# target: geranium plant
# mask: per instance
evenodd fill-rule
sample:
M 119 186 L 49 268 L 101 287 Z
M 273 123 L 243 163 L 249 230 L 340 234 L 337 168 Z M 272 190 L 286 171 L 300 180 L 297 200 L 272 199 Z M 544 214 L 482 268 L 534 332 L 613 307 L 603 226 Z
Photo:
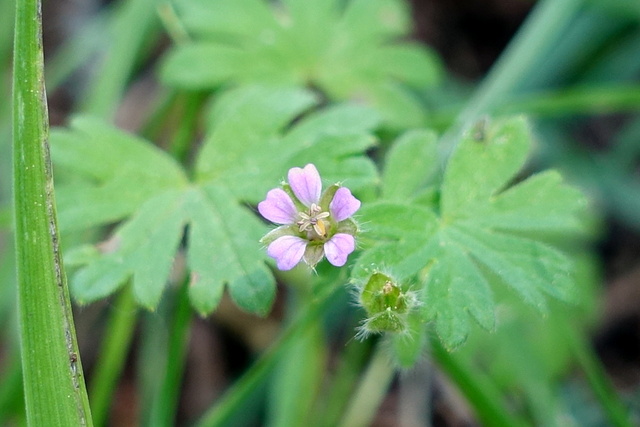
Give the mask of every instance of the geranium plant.
M 0 382 L 0 423 L 62 426 L 119 424 L 114 402 L 132 389 L 140 425 L 370 425 L 384 396 L 397 388 L 401 399 L 453 383 L 474 410 L 474 418 L 487 425 L 549 425 L 578 417 L 570 412 L 569 367 L 576 362 L 599 401 L 601 418 L 611 425 L 632 426 L 633 419 L 608 380 L 588 344 L 587 326 L 593 320 L 597 263 L 589 245 L 598 224 L 591 200 L 555 164 L 548 168 L 549 141 L 561 141 L 557 127 L 536 120 L 541 105 L 518 95 L 564 63 L 548 51 L 579 15 L 581 1 L 541 1 L 503 58 L 470 96 L 453 74 L 444 76 L 442 61 L 432 49 L 412 39 L 411 8 L 402 0 L 176 0 L 163 3 L 141 0 L 117 3 L 84 47 L 75 44 L 60 52 L 51 87 L 74 71 L 99 70 L 81 94 L 67 121 L 48 132 L 40 5 L 37 0 L 17 0 L 13 70 L 13 168 L 13 198 L 10 210 L 0 206 L 0 231 L 14 230 L 16 242 L 18 317 L 9 291 L 0 295 L 0 314 L 19 323 L 18 334 L 6 333 L 8 344 L 18 335 L 21 351 L 0 353 L 9 373 Z M 185 388 L 208 377 L 196 368 L 224 358 L 236 371 L 224 377 L 231 384 L 223 397 L 208 389 L 204 405 L 187 412 Z M 146 78 L 156 98 L 145 107 L 135 105 L 136 125 L 120 126 L 129 114 L 134 77 Z M 581 98 L 584 111 L 596 105 L 629 105 L 620 87 L 600 103 Z M 566 93 L 545 100 L 566 115 Z M 103 52 L 104 65 L 81 67 L 83 60 Z M 242 358 L 219 350 L 232 339 Z M 25 398 L 16 404 L 9 399 L 23 385 Z M 8 263 L 2 260 L 0 276 L 9 284 Z M 76 340 L 73 314 L 84 318 Z M 89 361 L 87 394 L 81 356 Z M 435 416 L 426 413 L 421 421 L 428 425 Z

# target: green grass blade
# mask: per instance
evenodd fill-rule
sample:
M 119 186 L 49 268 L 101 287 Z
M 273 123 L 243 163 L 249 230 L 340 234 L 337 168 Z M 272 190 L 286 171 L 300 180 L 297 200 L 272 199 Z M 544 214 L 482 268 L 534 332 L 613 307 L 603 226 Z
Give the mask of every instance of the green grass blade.
M 361 381 L 350 402 L 350 404 L 344 416 L 339 425 L 343 427 L 364 427 L 371 424 L 377 412 L 379 406 L 383 400 L 393 379 L 395 369 L 384 348 L 379 343 L 367 369 Z
M 593 392 L 601 405 L 604 412 L 611 426 L 620 427 L 630 427 L 633 425 L 630 412 L 619 398 L 604 369 L 600 361 L 590 348 L 588 343 L 583 334 L 565 323 L 560 326 L 564 330 L 564 334 L 579 365 L 582 369 Z
M 0 69 L 4 70 L 5 68 L 9 68 L 10 58 L 11 60 L 12 38 L 14 17 L 15 5 L 15 0 L 6 0 L 0 3 Z
M 556 42 L 569 23 L 584 4 L 584 0 L 545 0 L 538 3 L 510 44 L 494 66 L 448 131 L 441 139 L 440 160 L 445 165 L 449 157 L 456 147 L 462 131 L 473 123 L 484 114 L 491 113 L 501 99 L 514 92 L 522 83 L 524 76 L 541 62 L 541 59 Z
M 336 288 L 325 288 L 316 298 L 300 310 L 299 315 L 282 334 L 276 343 L 271 347 L 231 386 L 227 392 L 216 404 L 207 411 L 195 425 L 197 427 L 213 427 L 229 425 L 233 422 L 235 416 L 240 413 L 252 396 L 254 391 L 262 386 L 273 369 L 281 359 L 282 354 L 311 326 L 326 309 Z
M 499 427 L 523 427 L 527 425 L 524 420 L 511 413 L 504 407 L 502 395 L 487 374 L 478 371 L 459 360 L 455 355 L 447 351 L 437 339 L 432 339 L 431 343 L 433 359 L 444 373 L 455 383 L 474 409 L 481 424 Z
M 130 285 L 127 285 L 121 292 L 111 312 L 105 333 L 100 354 L 90 386 L 91 405 L 93 418 L 95 426 L 102 426 L 107 424 L 108 414 L 114 391 L 126 360 L 131 345 L 137 318 L 137 308 Z
M 133 71 L 145 54 L 144 50 L 145 44 L 155 37 L 160 26 L 157 11 L 158 0 L 133 0 L 117 2 L 117 9 L 110 17 L 108 34 L 103 40 L 108 40 L 98 73 L 95 74 L 95 79 L 82 107 L 83 112 L 107 118 L 112 117 L 124 93 Z
M 19 0 L 16 4 L 16 17 L 14 49 L 13 112 L 13 162 L 15 225 L 20 333 L 27 424 L 33 426 L 83 426 L 92 424 L 77 345 L 65 275 L 60 255 L 48 144 L 48 125 L 46 99 L 44 84 L 40 0 Z
M 187 279 L 184 284 L 173 295 L 172 305 L 169 309 L 167 322 L 171 324 L 165 347 L 160 350 L 166 355 L 164 370 L 155 374 L 160 377 L 158 381 L 159 388 L 154 396 L 149 415 L 150 425 L 159 427 L 175 425 L 177 410 L 180 398 L 182 380 L 186 365 L 190 329 L 192 317 L 192 312 L 189 300 Z

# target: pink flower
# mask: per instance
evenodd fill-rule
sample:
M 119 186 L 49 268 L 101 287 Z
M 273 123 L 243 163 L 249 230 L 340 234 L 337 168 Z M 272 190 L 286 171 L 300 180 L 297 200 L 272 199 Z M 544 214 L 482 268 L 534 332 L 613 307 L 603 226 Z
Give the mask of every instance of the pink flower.
M 323 194 L 320 176 L 314 164 L 308 164 L 303 168 L 291 168 L 288 174 L 288 185 L 271 190 L 267 194 L 266 199 L 258 204 L 258 210 L 263 217 L 281 226 L 266 235 L 261 241 L 268 243 L 267 254 L 276 260 L 277 267 L 282 270 L 290 270 L 302 260 L 313 268 L 324 256 L 334 266 L 343 266 L 346 262 L 349 254 L 355 250 L 355 236 L 358 227 L 350 217 L 360 208 L 361 202 L 353 196 L 348 188 L 337 185 L 330 186 Z

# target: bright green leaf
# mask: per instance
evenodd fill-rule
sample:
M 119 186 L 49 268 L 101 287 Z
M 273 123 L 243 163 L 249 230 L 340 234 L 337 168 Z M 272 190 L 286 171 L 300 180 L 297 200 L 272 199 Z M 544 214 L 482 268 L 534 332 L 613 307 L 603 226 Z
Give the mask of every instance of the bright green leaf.
M 246 60 L 241 49 L 231 46 L 223 46 L 215 44 L 199 43 L 194 43 L 186 46 L 181 49 L 170 52 L 166 61 L 166 65 L 161 71 L 161 77 L 168 81 L 172 78 L 180 80 L 183 87 L 189 89 L 216 88 L 229 80 L 242 74 L 242 70 L 247 67 Z
M 72 279 L 71 285 L 74 296 L 81 302 L 90 302 L 108 295 L 116 290 L 128 278 L 133 276 L 134 293 L 139 303 L 148 308 L 154 308 L 158 303 L 171 269 L 175 253 L 182 234 L 182 230 L 185 222 L 183 206 L 184 197 L 181 191 L 167 191 L 147 201 L 131 219 L 118 228 L 112 238 L 101 245 L 104 256 L 79 270 Z
M 473 132 L 466 133 L 461 143 L 447 165 L 442 186 L 442 202 L 441 210 L 444 218 L 475 217 L 477 208 L 487 204 L 491 197 L 495 196 L 506 187 L 509 182 L 522 167 L 528 155 L 531 145 L 531 137 L 528 124 L 522 117 L 499 123 L 487 129 L 481 139 Z
M 373 52 L 371 68 L 377 65 L 379 73 L 388 75 L 398 80 L 419 88 L 433 86 L 441 79 L 441 75 L 440 63 L 434 54 L 423 46 L 416 44 L 407 44 L 387 46 L 382 47 Z
M 67 174 L 73 173 L 81 181 L 74 181 L 67 185 L 61 185 L 56 194 L 60 224 L 62 231 L 82 229 L 117 221 L 133 213 L 142 202 L 170 188 L 184 188 L 187 183 L 186 175 L 180 166 L 169 155 L 152 145 L 141 139 L 116 129 L 99 120 L 86 117 L 78 117 L 72 121 L 70 130 L 54 130 L 50 136 L 52 158 L 57 168 L 64 169 Z
M 542 310 L 546 310 L 546 303 L 540 291 L 546 292 L 550 295 L 563 299 L 571 299 L 571 289 L 572 285 L 570 273 L 573 268 L 571 260 L 566 256 L 552 247 L 538 241 L 465 225 L 457 227 L 450 227 L 448 231 L 451 239 L 459 243 L 469 250 L 470 254 L 491 270 L 507 284 L 514 288 L 528 302 Z
M 232 193 L 222 187 L 207 186 L 201 191 L 192 190 L 189 194 L 188 211 L 191 218 L 192 229 L 188 237 L 193 240 L 188 253 L 188 263 L 194 276 L 190 288 L 191 303 L 203 314 L 211 312 L 217 305 L 224 283 L 228 283 L 231 296 L 238 305 L 248 311 L 264 315 L 268 312 L 275 294 L 275 282 L 264 262 L 265 257 L 257 243 L 266 230 L 265 226 L 254 216 L 235 202 Z
M 383 177 L 383 195 L 390 198 L 399 192 L 398 203 L 378 203 L 362 208 L 363 238 L 368 236 L 375 244 L 361 255 L 354 268 L 353 277 L 360 280 L 377 269 L 392 273 L 401 280 L 417 280 L 423 284 L 422 293 L 423 312 L 427 320 L 435 322 L 435 329 L 446 347 L 452 349 L 463 343 L 471 329 L 470 316 L 484 329 L 493 330 L 495 304 L 492 290 L 507 286 L 525 302 L 543 312 L 547 310 L 546 295 L 565 300 L 575 300 L 575 285 L 572 277 L 573 263 L 571 258 L 546 242 L 548 235 L 562 233 L 573 237 L 584 230 L 585 199 L 579 192 L 564 184 L 556 172 L 545 172 L 531 177 L 515 185 L 509 186 L 524 164 L 531 146 L 531 139 L 527 123 L 521 118 L 500 121 L 487 128 L 468 133 L 453 154 L 446 168 L 441 188 L 439 215 L 427 208 L 414 204 L 401 203 L 400 199 L 410 199 L 422 182 L 411 173 L 424 174 L 421 161 L 432 164 L 433 160 L 424 158 L 428 150 L 419 144 L 421 139 L 417 133 L 407 135 L 390 151 Z M 403 171 L 401 164 L 414 165 Z M 408 182 L 408 188 L 402 189 L 402 181 Z
M 250 35 L 255 37 L 266 31 L 272 30 L 276 25 L 273 15 L 264 1 L 260 0 L 174 0 L 177 14 L 189 30 L 197 35 L 210 35 L 221 36 L 237 40 Z
M 437 218 L 435 214 L 428 209 L 415 205 L 385 202 L 371 204 L 363 206 L 358 214 L 366 232 L 371 238 L 387 240 L 391 239 L 402 240 L 422 240 L 432 235 L 437 224 Z
M 63 200 L 60 217 L 67 229 L 80 230 L 116 221 L 123 220 L 108 240 L 92 247 L 84 245 L 69 253 L 78 270 L 72 279 L 73 295 L 82 302 L 90 302 L 108 296 L 130 279 L 137 302 L 151 310 L 156 307 L 169 280 L 176 253 L 186 253 L 187 266 L 191 275 L 190 300 L 199 313 L 206 315 L 216 308 L 225 289 L 239 307 L 262 316 L 268 313 L 275 295 L 275 281 L 267 266 L 269 259 L 258 241 L 269 229 L 244 203 L 258 201 L 286 175 L 288 168 L 314 161 L 328 180 L 348 182 L 352 189 L 370 186 L 377 180 L 376 167 L 363 154 L 374 142 L 371 131 L 378 121 L 376 115 L 368 108 L 342 105 L 303 117 L 316 102 L 312 93 L 298 89 L 255 87 L 247 87 L 232 91 L 218 99 L 210 113 L 204 144 L 196 162 L 196 182 L 188 183 L 186 172 L 173 159 L 150 143 L 115 129 L 101 122 L 84 118 L 77 121 L 71 130 L 56 132 L 57 166 L 64 169 L 65 182 L 59 187 Z
M 479 269 L 466 253 L 464 248 L 449 242 L 443 238 L 440 243 L 440 250 L 429 269 L 423 290 L 424 309 L 428 318 L 436 320 L 436 331 L 443 341 L 451 348 L 456 347 L 464 341 L 469 331 L 468 316 L 471 315 L 483 327 L 489 330 L 493 329 L 495 321 L 493 311 L 494 303 L 489 285 Z
M 372 110 L 362 107 L 336 106 L 303 119 L 289 130 L 285 125 L 311 107 L 314 100 L 308 92 L 294 89 L 277 89 L 265 87 L 245 87 L 228 93 L 211 111 L 210 129 L 197 163 L 198 181 L 214 181 L 230 188 L 237 197 L 250 202 L 259 202 L 267 191 L 279 183 L 291 166 L 302 166 L 309 162 L 315 163 L 324 177 L 334 182 L 344 181 L 354 190 L 373 182 L 376 177 L 376 171 L 372 161 L 360 155 L 375 143 L 369 132 L 377 122 L 377 116 Z M 340 126 L 344 119 L 336 123 L 331 120 L 343 112 L 353 119 L 352 123 Z
M 387 200 L 400 201 L 409 199 L 415 195 L 438 170 L 436 136 L 433 132 L 425 131 L 411 131 L 406 133 L 396 141 L 386 156 L 386 160 L 382 178 L 382 197 Z
M 551 170 L 533 176 L 521 183 L 508 189 L 492 200 L 485 215 L 480 216 L 474 220 L 502 230 L 523 231 L 533 232 L 540 231 L 571 232 L 575 233 L 583 231 L 584 226 L 577 216 L 566 215 L 567 212 L 578 212 L 587 208 L 587 201 L 583 194 L 578 190 L 563 183 L 559 172 Z
M 199 181 L 204 182 L 222 176 L 226 176 L 240 180 L 243 174 L 258 172 L 269 165 L 263 160 L 272 157 L 278 148 L 278 136 L 281 130 L 295 117 L 313 105 L 314 99 L 309 92 L 298 89 L 275 90 L 267 87 L 251 87 L 229 92 L 215 105 L 210 114 L 210 132 L 199 154 L 196 168 Z M 243 184 L 250 186 L 255 185 L 256 181 L 252 180 Z
M 347 4 L 342 21 L 345 31 L 349 31 L 353 33 L 356 40 L 361 42 L 370 39 L 377 39 L 396 38 L 406 34 L 411 24 L 411 18 L 409 12 L 408 5 L 404 2 L 400 0 L 351 0 Z M 373 21 L 379 25 L 372 25 Z

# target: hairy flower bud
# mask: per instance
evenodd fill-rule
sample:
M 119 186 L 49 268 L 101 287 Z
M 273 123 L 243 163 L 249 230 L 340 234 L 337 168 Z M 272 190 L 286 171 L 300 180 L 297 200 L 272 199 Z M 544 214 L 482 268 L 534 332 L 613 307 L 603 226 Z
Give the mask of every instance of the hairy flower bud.
M 379 272 L 374 272 L 360 290 L 359 301 L 367 313 L 367 317 L 359 328 L 358 337 L 363 338 L 373 333 L 392 332 L 403 333 L 407 331 L 407 313 L 418 305 L 417 298 L 413 292 L 403 290 L 393 278 L 386 274 Z

